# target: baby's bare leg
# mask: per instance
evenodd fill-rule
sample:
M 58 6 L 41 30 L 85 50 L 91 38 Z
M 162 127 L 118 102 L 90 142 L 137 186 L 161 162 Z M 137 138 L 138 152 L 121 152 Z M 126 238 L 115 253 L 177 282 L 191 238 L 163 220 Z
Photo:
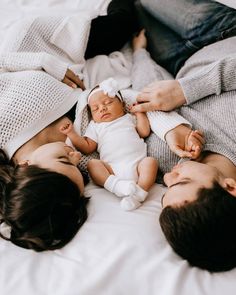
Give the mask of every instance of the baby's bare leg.
M 137 183 L 143 190 L 148 191 L 155 182 L 157 174 L 158 168 L 158 161 L 155 159 L 151 157 L 146 157 L 139 163 L 137 168 L 138 170 L 138 181 Z
M 104 184 L 109 176 L 113 174 L 114 174 L 111 167 L 106 163 L 100 160 L 94 159 L 93 159 L 89 161 L 88 164 L 87 168 L 90 175 L 95 184 L 99 185 L 100 186 L 104 186 Z

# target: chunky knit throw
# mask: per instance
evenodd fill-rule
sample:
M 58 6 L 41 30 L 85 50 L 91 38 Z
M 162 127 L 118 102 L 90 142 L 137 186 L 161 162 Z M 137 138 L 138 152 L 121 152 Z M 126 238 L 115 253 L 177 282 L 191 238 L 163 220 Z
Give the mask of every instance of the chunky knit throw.
M 68 17 L 39 17 L 26 19 L 14 25 L 6 34 L 6 38 L 1 46 L 0 57 L 0 145 L 11 158 L 18 148 L 51 123 L 66 113 L 78 100 L 80 89 L 75 90 L 60 82 L 63 78 L 68 67 L 73 64 L 73 70 L 79 74 L 84 65 L 84 52 L 86 47 L 90 26 L 90 16 L 81 14 Z

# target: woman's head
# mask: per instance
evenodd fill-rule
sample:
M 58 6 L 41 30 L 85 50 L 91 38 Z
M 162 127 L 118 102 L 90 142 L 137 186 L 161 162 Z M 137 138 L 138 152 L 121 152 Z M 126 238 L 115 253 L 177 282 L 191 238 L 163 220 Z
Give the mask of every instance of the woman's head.
M 81 154 L 73 149 L 73 148 L 67 145 L 63 142 L 53 142 L 40 146 L 32 152 L 30 156 L 27 160 L 28 165 L 36 165 L 39 167 L 53 171 L 65 175 L 73 181 L 78 187 L 82 194 L 84 190 L 83 178 L 77 166 L 79 163 L 81 156 Z
M 21 247 L 40 251 L 57 249 L 62 247 L 70 241 L 75 235 L 87 218 L 87 210 L 86 208 L 88 200 L 81 195 L 78 186 L 65 175 L 32 165 L 21 167 L 20 166 L 14 167 L 9 164 L 3 152 L 1 152 L 0 187 L 0 209 L 1 221 L 7 224 L 10 228 L 10 237 L 7 237 L 11 242 Z
M 164 208 L 160 216 L 160 221 L 161 227 L 166 238 L 176 253 L 187 260 L 192 265 L 215 272 L 228 270 L 236 266 L 236 237 L 235 233 L 236 223 L 236 210 L 235 183 L 233 179 L 225 179 L 217 169 L 208 165 L 190 161 L 176 166 L 171 173 L 166 174 L 164 179 L 168 189 L 162 200 Z

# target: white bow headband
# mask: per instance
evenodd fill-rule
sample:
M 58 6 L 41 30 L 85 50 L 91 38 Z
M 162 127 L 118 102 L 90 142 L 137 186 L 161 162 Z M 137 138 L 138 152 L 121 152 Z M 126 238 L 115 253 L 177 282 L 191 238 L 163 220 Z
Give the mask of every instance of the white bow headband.
M 88 104 L 92 95 L 99 91 L 103 91 L 104 94 L 109 96 L 110 97 L 114 98 L 117 96 L 121 102 L 122 100 L 123 102 L 122 94 L 121 96 L 120 90 L 118 86 L 118 82 L 115 79 L 111 78 L 107 78 L 109 79 L 105 80 L 99 84 L 99 85 L 92 89 L 88 96 L 88 100 L 87 98 Z

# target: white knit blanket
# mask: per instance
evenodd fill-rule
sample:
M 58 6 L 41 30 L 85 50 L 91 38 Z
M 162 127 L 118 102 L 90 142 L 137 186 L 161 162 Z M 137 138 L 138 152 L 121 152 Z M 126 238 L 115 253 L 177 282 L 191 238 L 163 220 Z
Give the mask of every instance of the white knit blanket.
M 20 146 L 48 125 L 68 111 L 77 100 L 81 114 L 86 104 L 82 104 L 83 100 L 79 96 L 81 90 L 74 90 L 60 82 L 63 78 L 67 69 L 70 68 L 84 80 L 86 88 L 90 88 L 110 76 L 117 78 L 122 83 L 124 88 L 130 86 L 130 74 L 132 57 L 130 53 L 124 54 L 120 52 L 113 53 L 109 56 L 98 56 L 85 63 L 84 56 L 90 28 L 92 14 L 82 13 L 66 17 L 58 16 L 44 16 L 27 18 L 16 24 L 6 33 L 6 37 L 1 47 L 0 54 L 0 86 L 0 127 L 2 131 L 0 137 L 0 145 L 11 157 Z M 84 120 L 86 126 L 89 120 Z
M 68 67 L 73 64 L 73 69 L 77 74 L 81 74 L 85 63 L 84 56 L 90 28 L 91 15 L 80 13 L 80 14 L 64 17 L 59 16 L 27 18 L 16 24 L 6 33 L 6 37 L 2 43 L 0 55 L 0 79 L 0 127 L 1 131 L 0 140 L 0 147 L 4 149 L 10 158 L 18 148 L 48 125 L 66 113 L 77 101 L 80 90 L 75 91 L 71 88 L 60 82 L 63 78 Z
M 12 26 L 2 44 L 0 54 L 0 68 L 3 72 L 0 76 L 0 127 L 3 131 L 0 138 L 0 145 L 7 153 L 10 158 L 18 148 L 48 125 L 66 113 L 77 100 L 77 131 L 83 133 L 88 124 L 88 113 L 86 108 L 87 100 L 87 92 L 80 95 L 81 90 L 74 91 L 69 87 L 60 82 L 64 76 L 67 68 L 71 68 L 84 82 L 86 88 L 90 89 L 108 77 L 112 77 L 119 81 L 120 89 L 126 89 L 131 86 L 132 53 L 128 47 L 123 52 L 114 52 L 108 56 L 103 55 L 97 56 L 85 62 L 84 55 L 87 44 L 92 15 L 82 12 L 78 14 L 66 17 L 60 16 L 44 16 L 28 18 Z M 188 123 L 176 113 L 173 118 L 168 116 L 164 121 L 172 121 L 171 129 L 182 123 Z M 160 127 L 159 123 L 166 114 L 155 114 L 150 119 L 151 127 L 155 133 L 156 125 Z M 166 128 L 162 125 L 157 131 L 162 130 L 163 135 Z M 81 161 L 81 165 L 86 166 L 86 162 Z M 50 108 L 45 108 L 50 101 Z

